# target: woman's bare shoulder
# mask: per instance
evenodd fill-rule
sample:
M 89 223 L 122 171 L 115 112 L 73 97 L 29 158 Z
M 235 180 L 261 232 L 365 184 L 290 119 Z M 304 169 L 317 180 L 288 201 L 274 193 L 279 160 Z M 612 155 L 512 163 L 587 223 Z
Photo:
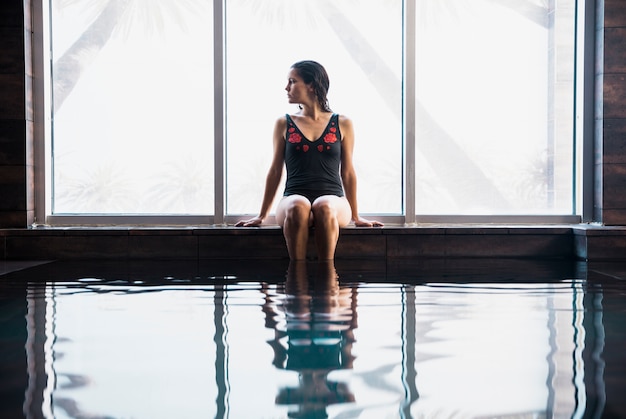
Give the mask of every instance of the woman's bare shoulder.
M 286 129 L 287 125 L 286 115 L 282 115 L 275 120 L 274 127 L 274 132 L 277 133 L 284 134 L 284 133 Z
M 348 116 L 341 114 L 338 115 L 339 120 L 339 124 L 342 129 L 349 129 L 351 130 L 353 125 L 351 120 Z
M 284 114 L 276 118 L 275 122 L 275 126 L 279 127 L 281 126 L 286 128 L 287 122 L 286 114 Z

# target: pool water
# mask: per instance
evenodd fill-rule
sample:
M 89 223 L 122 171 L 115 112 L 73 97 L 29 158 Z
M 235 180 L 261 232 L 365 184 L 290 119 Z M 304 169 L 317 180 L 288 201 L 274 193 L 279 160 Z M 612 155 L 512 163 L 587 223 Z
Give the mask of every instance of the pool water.
M 303 263 L 243 261 L 231 262 L 144 262 L 138 263 L 82 262 L 48 263 L 0 276 L 1 418 L 98 418 L 549 418 L 626 417 L 626 268 L 618 263 L 593 266 L 578 262 L 488 261 L 448 261 Z

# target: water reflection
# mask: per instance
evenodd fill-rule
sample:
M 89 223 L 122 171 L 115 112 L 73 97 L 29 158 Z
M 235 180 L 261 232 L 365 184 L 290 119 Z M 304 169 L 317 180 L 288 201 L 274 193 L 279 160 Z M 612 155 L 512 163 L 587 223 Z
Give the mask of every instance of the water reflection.
M 255 271 L 253 276 L 236 269 L 210 273 L 193 267 L 161 273 L 93 272 L 96 268 L 27 273 L 3 277 L 0 282 L 1 394 L 0 417 L 69 418 L 87 417 L 134 418 L 204 417 L 235 418 L 296 417 L 323 418 L 533 417 L 626 417 L 626 377 L 624 373 L 626 338 L 626 284 L 619 278 L 598 277 L 590 271 L 580 271 L 571 277 L 547 282 L 479 280 L 444 282 L 445 274 L 411 282 L 378 281 L 356 276 L 357 269 L 343 269 L 327 263 L 292 263 L 278 274 Z
M 266 316 L 266 326 L 276 331 L 274 337 L 269 343 L 274 352 L 273 365 L 279 368 L 297 372 L 299 380 L 296 386 L 285 386 L 279 389 L 276 401 L 277 405 L 298 406 L 290 412 L 290 417 L 327 417 L 327 406 L 332 404 L 354 402 L 355 398 L 347 383 L 331 380 L 328 376 L 332 371 L 352 368 L 354 357 L 352 353 L 354 338 L 353 330 L 357 327 L 356 306 L 356 289 L 352 287 L 340 287 L 336 270 L 332 261 L 319 262 L 314 265 L 316 272 L 309 272 L 310 266 L 304 261 L 290 262 L 283 294 L 268 294 L 263 309 Z

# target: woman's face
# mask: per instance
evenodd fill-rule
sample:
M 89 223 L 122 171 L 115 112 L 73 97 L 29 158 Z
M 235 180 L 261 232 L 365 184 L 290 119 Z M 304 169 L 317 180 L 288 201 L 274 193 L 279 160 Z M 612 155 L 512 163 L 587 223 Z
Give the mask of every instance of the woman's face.
M 305 84 L 301 77 L 299 75 L 296 69 L 291 68 L 288 77 L 288 81 L 285 90 L 286 90 L 289 103 L 293 103 L 300 104 L 308 103 L 314 97 L 313 90 L 310 85 Z

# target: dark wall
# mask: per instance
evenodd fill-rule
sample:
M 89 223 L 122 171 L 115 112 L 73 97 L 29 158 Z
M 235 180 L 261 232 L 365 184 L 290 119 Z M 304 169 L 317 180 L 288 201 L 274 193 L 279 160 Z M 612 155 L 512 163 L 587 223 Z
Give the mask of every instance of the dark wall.
M 32 79 L 31 39 L 31 0 L 3 0 L 0 4 L 0 228 L 24 228 L 34 223 L 34 185 Z M 594 220 L 609 225 L 626 225 L 626 0 L 597 0 L 596 98 L 595 171 Z
M 26 227 L 34 221 L 34 164 L 32 149 L 33 139 L 32 74 L 31 43 L 32 36 L 31 25 L 30 0 L 3 0 L 0 6 L 0 227 Z
M 597 35 L 598 61 L 596 68 L 597 85 L 596 116 L 596 172 L 600 178 L 596 182 L 596 192 L 595 219 L 609 225 L 626 225 L 626 0 L 605 0 L 598 6 L 599 14 Z

